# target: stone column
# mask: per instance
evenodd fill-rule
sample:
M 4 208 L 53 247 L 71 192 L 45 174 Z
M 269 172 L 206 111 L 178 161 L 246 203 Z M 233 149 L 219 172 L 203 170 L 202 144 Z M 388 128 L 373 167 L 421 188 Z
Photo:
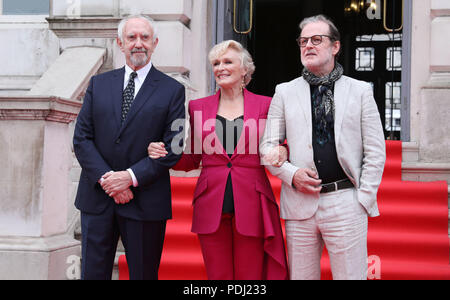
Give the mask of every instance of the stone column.
M 64 279 L 76 277 L 80 252 L 80 243 L 66 233 L 67 223 L 67 209 L 69 193 L 69 173 L 72 166 L 71 151 L 71 144 L 68 124 L 75 119 L 81 107 L 81 102 L 54 97 L 43 97 L 26 96 L 16 97 L 0 98 L 0 171 L 0 279 Z
M 448 52 L 450 45 L 450 2 L 446 0 L 424 0 L 422 1 L 412 1 L 412 15 L 411 76 L 411 96 L 410 100 L 411 116 L 411 144 L 415 144 L 415 154 L 403 156 L 408 158 L 402 165 L 404 180 L 423 181 L 429 181 L 446 180 L 450 190 L 450 137 L 448 133 L 450 129 L 450 125 L 448 121 L 450 117 L 450 56 Z

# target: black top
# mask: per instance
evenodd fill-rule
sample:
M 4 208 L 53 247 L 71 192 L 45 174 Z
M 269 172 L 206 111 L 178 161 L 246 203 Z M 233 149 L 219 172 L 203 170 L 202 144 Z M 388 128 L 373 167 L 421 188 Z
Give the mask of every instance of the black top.
M 320 145 L 317 140 L 316 131 L 314 127 L 315 122 L 314 107 L 314 102 L 311 97 L 312 119 L 312 142 L 314 154 L 314 161 L 317 168 L 318 176 L 322 180 L 322 184 L 330 183 L 348 178 L 341 166 L 338 160 L 337 155 L 335 140 L 334 125 L 330 133 L 331 139 L 323 145 Z M 311 90 L 311 95 L 313 95 L 315 90 L 318 86 L 310 86 Z
M 243 115 L 231 121 L 217 114 L 216 119 L 216 133 L 227 154 L 231 158 L 234 152 L 240 137 L 243 127 Z M 231 173 L 230 173 L 227 180 L 224 197 L 222 212 L 225 213 L 234 213 L 234 201 L 233 190 L 232 186 Z

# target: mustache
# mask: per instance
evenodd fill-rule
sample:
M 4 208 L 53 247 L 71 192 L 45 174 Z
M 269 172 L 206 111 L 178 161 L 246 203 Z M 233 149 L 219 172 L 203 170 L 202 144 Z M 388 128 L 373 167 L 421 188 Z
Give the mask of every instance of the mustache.
M 147 50 L 144 48 L 134 48 L 131 50 L 131 54 L 139 53 L 143 52 L 147 53 Z

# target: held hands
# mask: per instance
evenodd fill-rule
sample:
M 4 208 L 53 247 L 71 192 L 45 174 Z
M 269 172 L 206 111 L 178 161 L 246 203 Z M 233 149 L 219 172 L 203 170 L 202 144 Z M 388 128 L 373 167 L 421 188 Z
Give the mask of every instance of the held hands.
M 148 153 L 150 158 L 154 159 L 158 159 L 166 156 L 168 153 L 165 148 L 165 144 L 161 142 L 153 142 L 149 144 L 148 149 Z
M 293 184 L 296 189 L 301 192 L 309 194 L 319 193 L 322 189 L 320 185 L 322 181 L 322 180 L 319 179 L 317 172 L 314 171 L 310 169 L 299 169 L 295 174 L 293 180 Z
M 268 154 L 264 155 L 263 159 L 265 163 L 274 167 L 280 167 L 287 161 L 288 157 L 288 152 L 285 146 L 275 146 Z
M 130 174 L 126 171 L 122 171 L 120 172 L 108 172 L 102 176 L 101 185 L 104 190 L 110 197 L 114 198 L 116 204 L 125 204 L 129 202 L 133 199 L 133 194 L 129 188 L 132 184 L 132 180 Z

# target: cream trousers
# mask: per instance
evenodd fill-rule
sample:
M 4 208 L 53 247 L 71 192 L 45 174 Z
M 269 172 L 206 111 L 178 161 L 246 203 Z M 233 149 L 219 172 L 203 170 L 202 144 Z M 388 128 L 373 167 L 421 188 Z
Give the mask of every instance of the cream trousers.
M 352 188 L 324 194 L 320 194 L 318 210 L 312 218 L 304 220 L 286 220 L 286 234 L 289 266 L 292 280 L 320 280 L 321 273 L 320 262 L 324 244 L 328 250 L 333 278 L 335 280 L 367 280 L 367 238 L 368 216 L 363 206 L 357 201 L 356 190 Z

